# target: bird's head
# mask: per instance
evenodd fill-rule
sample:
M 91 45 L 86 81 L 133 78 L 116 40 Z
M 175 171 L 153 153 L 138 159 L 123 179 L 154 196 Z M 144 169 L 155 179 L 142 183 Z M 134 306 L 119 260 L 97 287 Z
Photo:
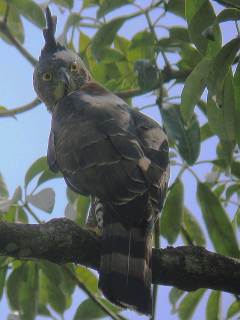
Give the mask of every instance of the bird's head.
M 49 111 L 51 112 L 58 101 L 66 95 L 80 88 L 85 83 L 91 79 L 90 75 L 80 57 L 74 52 L 57 43 L 54 36 L 56 28 L 56 17 L 51 16 L 51 12 L 47 6 L 46 12 L 47 28 L 42 31 L 45 39 L 45 44 L 38 62 L 34 70 L 33 79 L 34 88 L 38 96 L 46 105 Z

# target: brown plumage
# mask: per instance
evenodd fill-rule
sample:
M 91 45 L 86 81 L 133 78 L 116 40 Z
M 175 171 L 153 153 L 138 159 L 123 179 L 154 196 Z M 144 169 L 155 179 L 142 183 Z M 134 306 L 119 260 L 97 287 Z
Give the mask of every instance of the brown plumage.
M 34 85 L 37 92 L 52 114 L 52 126 L 49 140 L 48 155 L 48 161 L 50 168 L 54 171 L 61 171 L 69 187 L 81 194 L 90 195 L 101 203 L 103 213 L 101 262 L 99 276 L 99 285 L 106 297 L 111 301 L 121 306 L 128 307 L 149 315 L 152 310 L 151 287 L 151 270 L 152 234 L 153 226 L 163 205 L 169 177 L 168 145 L 166 135 L 155 121 L 136 110 L 131 108 L 121 99 L 91 79 L 80 59 L 72 53 L 69 59 L 69 51 L 61 48 L 41 58 L 34 74 Z M 47 83 L 42 80 L 50 63 L 53 83 Z M 69 71 L 73 63 L 78 64 L 78 74 Z M 60 87 L 58 81 L 65 81 L 65 85 Z M 93 215 L 96 210 L 92 209 Z

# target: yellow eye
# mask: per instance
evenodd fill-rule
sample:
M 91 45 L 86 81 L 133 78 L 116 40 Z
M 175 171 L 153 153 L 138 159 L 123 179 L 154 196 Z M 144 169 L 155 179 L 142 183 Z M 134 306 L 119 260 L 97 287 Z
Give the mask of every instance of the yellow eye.
M 70 68 L 71 71 L 74 72 L 78 71 L 78 67 L 77 62 L 73 62 Z
M 52 78 L 52 73 L 50 72 L 46 72 L 42 75 L 44 76 L 42 77 L 44 81 L 50 81 Z

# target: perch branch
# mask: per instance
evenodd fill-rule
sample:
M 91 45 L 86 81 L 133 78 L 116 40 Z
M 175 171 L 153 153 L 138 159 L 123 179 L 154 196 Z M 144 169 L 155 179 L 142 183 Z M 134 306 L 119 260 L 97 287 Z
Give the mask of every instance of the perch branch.
M 70 220 L 63 218 L 59 219 L 55 219 L 43 224 L 23 224 L 0 222 L 0 255 L 24 259 L 45 259 L 60 264 L 71 262 L 78 263 L 91 268 L 98 270 L 100 262 L 100 237 L 90 231 L 84 229 Z M 168 247 L 164 249 L 153 249 L 153 275 L 152 282 L 155 284 L 174 286 L 184 290 L 190 291 L 202 288 L 206 288 L 224 291 L 239 295 L 240 293 L 240 260 L 235 259 L 211 252 L 203 248 L 195 246 L 181 246 L 176 248 Z
M 21 113 L 28 111 L 34 108 L 40 104 L 42 102 L 37 98 L 36 97 L 33 101 L 27 104 L 20 107 L 19 107 L 12 109 L 0 110 L 0 117 L 5 117 L 14 116 Z

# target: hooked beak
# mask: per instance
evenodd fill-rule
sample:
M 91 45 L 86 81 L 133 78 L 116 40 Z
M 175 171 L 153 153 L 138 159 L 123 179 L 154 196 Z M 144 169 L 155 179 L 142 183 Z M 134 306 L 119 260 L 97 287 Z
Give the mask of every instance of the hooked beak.
M 59 72 L 59 76 L 58 77 L 61 82 L 64 83 L 66 90 L 69 88 L 70 82 L 70 77 L 66 69 L 64 68 L 60 68 Z

